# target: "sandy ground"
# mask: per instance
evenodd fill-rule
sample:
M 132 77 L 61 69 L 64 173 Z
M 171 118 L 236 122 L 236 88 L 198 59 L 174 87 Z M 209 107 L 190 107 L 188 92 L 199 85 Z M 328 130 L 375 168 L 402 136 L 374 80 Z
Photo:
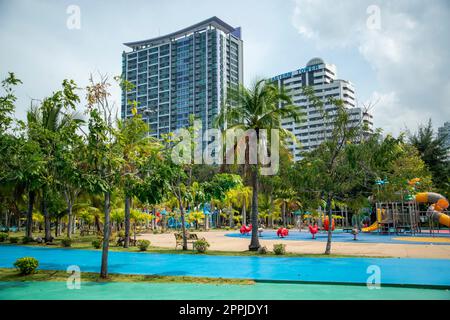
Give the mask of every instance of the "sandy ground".
M 403 257 L 414 258 L 433 258 L 450 259 L 450 245 L 397 244 L 375 243 L 350 243 L 334 242 L 332 245 L 332 254 L 363 256 Z M 241 238 L 226 237 L 225 234 L 236 232 L 212 231 L 207 232 L 196 232 L 200 238 L 203 237 L 210 243 L 210 250 L 219 251 L 246 251 L 250 242 L 250 237 L 245 239 Z M 260 239 L 261 244 L 272 250 L 274 243 L 285 243 L 287 252 L 303 254 L 319 254 L 324 252 L 326 243 L 322 242 L 287 240 L 282 241 L 278 240 L 268 240 Z M 175 249 L 175 238 L 172 232 L 164 234 L 144 234 L 138 237 L 138 239 L 146 239 L 151 241 L 152 246 Z M 192 244 L 189 244 L 190 249 Z

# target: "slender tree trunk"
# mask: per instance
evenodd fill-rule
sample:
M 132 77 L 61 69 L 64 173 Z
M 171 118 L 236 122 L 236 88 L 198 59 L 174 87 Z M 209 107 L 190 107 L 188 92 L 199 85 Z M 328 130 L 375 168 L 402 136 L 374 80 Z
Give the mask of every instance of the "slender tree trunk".
M 105 193 L 104 206 L 104 211 L 105 219 L 104 224 L 103 245 L 101 263 L 101 270 L 100 277 L 103 278 L 107 278 L 108 274 L 108 253 L 109 249 L 110 227 L 110 200 L 111 195 L 109 191 Z
M 44 216 L 44 222 L 45 236 L 45 240 L 46 242 L 50 242 L 52 240 L 51 231 L 51 225 L 49 213 L 47 209 L 47 203 L 46 194 L 45 190 L 43 190 L 42 199 L 42 212 Z
M 286 208 L 286 203 L 287 202 L 283 201 L 283 226 L 286 227 L 287 227 L 287 223 Z
M 326 255 L 330 255 L 331 254 L 331 250 L 332 232 L 332 210 L 331 206 L 332 198 L 330 194 L 327 197 L 327 202 L 328 218 L 328 222 L 327 241 L 325 253 Z
M 246 225 L 247 224 L 246 217 L 246 201 L 244 197 L 243 201 L 242 214 L 242 225 Z
M 221 209 L 218 209 L 217 213 L 217 217 L 216 226 L 217 228 L 221 228 Z
M 125 233 L 124 248 L 128 248 L 129 247 L 130 237 L 130 198 L 129 196 L 125 196 Z
M 152 217 L 153 215 L 152 224 L 152 230 L 155 230 L 156 228 L 156 211 L 154 207 L 152 209 Z
M 183 250 L 186 251 L 188 250 L 187 243 L 187 239 L 185 221 L 185 217 L 183 205 L 181 200 L 177 200 L 179 201 L 179 205 L 180 211 L 182 228 L 183 242 Z
M 95 216 L 94 221 L 95 227 L 97 232 L 100 232 L 101 230 L 100 221 L 98 216 Z
M 252 177 L 252 186 L 253 190 L 252 199 L 252 210 L 251 214 L 252 214 L 251 218 L 252 224 L 252 233 L 251 242 L 249 246 L 249 251 L 254 251 L 258 250 L 260 246 L 258 234 L 258 166 L 253 164 Z
M 229 209 L 229 225 L 231 229 L 233 226 L 233 218 L 234 214 L 233 213 L 233 209 L 231 205 L 230 205 L 228 209 Z
M 33 209 L 35 198 L 35 192 L 33 191 L 29 191 L 28 196 L 28 208 L 27 213 L 26 232 L 26 236 L 30 238 L 32 237 L 33 219 Z
M 274 201 L 272 193 L 269 194 L 270 200 L 270 207 L 269 211 L 270 221 L 270 227 L 273 228 L 274 226 L 274 216 L 273 211 L 274 205 Z M 268 225 L 269 223 L 269 216 L 268 218 Z
M 68 206 L 68 218 L 67 233 L 67 237 L 70 238 L 71 238 L 73 226 L 72 225 L 73 221 L 72 216 L 72 202 L 69 200 L 67 204 Z
M 60 228 L 61 224 L 60 221 L 60 217 L 58 217 L 56 218 L 55 229 L 55 238 L 59 236 L 60 234 Z

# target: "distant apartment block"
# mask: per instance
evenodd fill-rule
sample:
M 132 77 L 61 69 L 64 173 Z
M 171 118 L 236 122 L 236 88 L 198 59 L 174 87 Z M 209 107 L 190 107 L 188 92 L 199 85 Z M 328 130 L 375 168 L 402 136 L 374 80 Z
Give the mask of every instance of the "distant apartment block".
M 367 129 L 363 134 L 370 134 L 373 130 L 372 115 L 356 105 L 355 89 L 352 83 L 348 81 L 337 79 L 336 65 L 325 63 L 321 58 L 314 58 L 309 61 L 306 66 L 297 70 L 275 76 L 271 80 L 275 82 L 280 86 L 284 86 L 292 99 L 294 104 L 298 106 L 305 115 L 304 122 L 297 123 L 291 119 L 282 119 L 282 126 L 293 133 L 300 144 L 298 145 L 291 141 L 289 147 L 296 161 L 301 159 L 301 151 L 311 151 L 319 145 L 326 139 L 331 136 L 331 128 L 330 123 L 326 123 L 319 110 L 309 103 L 302 93 L 305 86 L 310 86 L 314 89 L 316 96 L 322 99 L 325 103 L 329 97 L 333 97 L 337 99 L 342 99 L 345 107 L 349 112 L 351 121 L 349 125 L 353 126 L 364 124 Z M 331 112 L 336 106 L 325 104 L 324 111 Z
M 131 101 L 137 100 L 138 104 L 138 111 L 148 123 L 150 127 L 150 135 L 157 137 L 184 127 L 188 126 L 190 115 L 202 120 L 203 129 L 211 128 L 215 117 L 219 112 L 227 93 L 227 88 L 241 84 L 243 80 L 243 42 L 241 38 L 241 29 L 233 27 L 216 17 L 211 18 L 170 34 L 146 40 L 124 43 L 133 50 L 122 54 L 122 72 L 126 80 L 134 84 L 135 88 L 129 92 L 122 92 L 121 117 L 125 118 L 131 116 Z
M 444 147 L 449 148 L 450 148 L 450 122 L 445 122 L 443 126 L 438 128 L 438 137 L 445 137 L 444 142 Z M 447 158 L 450 160 L 450 151 L 449 149 Z

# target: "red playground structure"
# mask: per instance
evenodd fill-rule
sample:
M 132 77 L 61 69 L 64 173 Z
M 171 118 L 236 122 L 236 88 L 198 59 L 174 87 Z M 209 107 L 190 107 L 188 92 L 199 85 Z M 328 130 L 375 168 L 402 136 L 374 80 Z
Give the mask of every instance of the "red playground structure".
M 240 233 L 244 235 L 248 235 L 251 232 L 252 228 L 252 224 L 247 225 L 249 226 L 242 225 L 242 227 L 240 229 Z
M 287 236 L 288 236 L 289 232 L 289 230 L 285 228 L 282 227 L 278 229 L 277 232 L 277 236 L 283 238 Z
M 309 226 L 309 230 L 312 235 L 312 239 L 315 239 L 315 234 L 317 234 L 318 230 L 318 228 L 317 224 L 314 224 L 314 226 L 309 225 L 308 228 Z
M 329 225 L 329 220 L 327 215 L 324 219 L 323 223 L 323 227 L 325 231 L 328 231 Z M 336 220 L 332 219 L 331 228 L 332 231 L 336 230 L 335 229 L 335 221 Z

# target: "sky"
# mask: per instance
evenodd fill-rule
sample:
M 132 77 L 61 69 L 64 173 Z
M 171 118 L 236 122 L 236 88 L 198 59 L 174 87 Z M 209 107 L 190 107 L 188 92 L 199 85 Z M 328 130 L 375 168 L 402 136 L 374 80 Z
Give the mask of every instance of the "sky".
M 382 128 L 384 132 L 396 135 L 407 128 L 413 129 L 431 119 L 435 128 L 450 120 L 450 65 L 447 60 L 450 47 L 450 1 L 444 0 L 198 0 L 88 0 L 84 1 L 70 0 L 0 0 L 0 77 L 4 79 L 10 70 L 24 83 L 15 90 L 18 97 L 16 115 L 23 120 L 32 99 L 41 99 L 59 89 L 63 79 L 73 79 L 80 88 L 87 86 L 90 75 L 107 74 L 111 79 L 121 73 L 122 51 L 129 50 L 123 43 L 165 35 L 213 16 L 218 17 L 234 27 L 241 26 L 244 45 L 244 81 L 247 85 L 258 78 L 272 76 L 304 67 L 311 58 L 318 57 L 337 66 L 338 78 L 351 81 L 355 86 L 359 106 L 372 106 L 375 127 Z M 111 88 L 112 98 L 120 106 L 120 88 L 114 84 Z

